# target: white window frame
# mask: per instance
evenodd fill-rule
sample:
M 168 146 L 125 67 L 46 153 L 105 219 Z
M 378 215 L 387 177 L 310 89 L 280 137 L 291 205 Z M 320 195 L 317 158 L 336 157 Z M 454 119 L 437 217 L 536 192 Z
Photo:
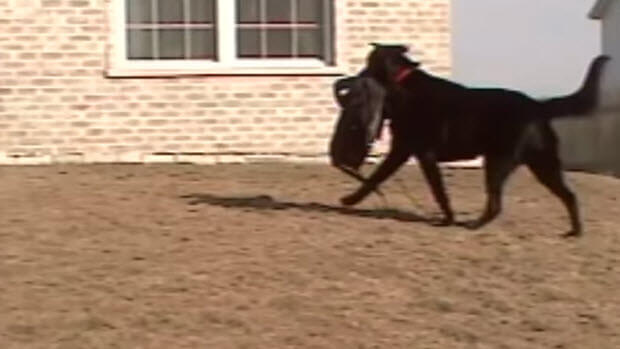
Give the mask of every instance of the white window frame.
M 127 52 L 126 7 L 125 0 L 110 0 L 109 14 L 111 55 L 108 60 L 107 75 L 111 77 L 136 76 L 212 75 L 265 75 L 298 74 L 337 75 L 343 73 L 334 65 L 329 65 L 324 61 L 317 58 L 270 58 L 258 59 L 238 58 L 236 52 L 237 43 L 236 26 L 236 0 L 216 0 L 216 50 L 218 57 L 217 61 L 209 60 L 190 60 L 182 59 L 148 60 L 128 59 Z M 331 31 L 332 50 L 336 35 Z

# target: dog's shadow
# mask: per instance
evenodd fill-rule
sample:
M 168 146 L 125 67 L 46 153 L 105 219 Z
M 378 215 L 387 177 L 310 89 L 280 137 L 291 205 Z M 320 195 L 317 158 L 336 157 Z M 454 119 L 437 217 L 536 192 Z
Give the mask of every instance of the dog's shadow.
M 197 205 L 201 204 L 231 208 L 265 210 L 272 210 L 274 211 L 295 209 L 308 212 L 329 213 L 336 213 L 351 216 L 381 219 L 388 219 L 406 222 L 422 222 L 431 223 L 431 220 L 413 213 L 391 208 L 369 209 L 363 209 L 328 205 L 314 202 L 304 203 L 277 200 L 268 195 L 262 195 L 242 197 L 229 197 L 210 194 L 191 194 L 181 196 L 181 198 L 189 200 L 188 205 Z

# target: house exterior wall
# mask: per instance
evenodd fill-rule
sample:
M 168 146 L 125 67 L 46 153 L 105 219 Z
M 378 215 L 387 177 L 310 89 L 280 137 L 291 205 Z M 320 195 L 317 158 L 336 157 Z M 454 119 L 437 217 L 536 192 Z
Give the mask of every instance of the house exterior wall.
M 617 38 L 617 34 L 620 30 L 620 4 L 616 1 L 610 1 L 603 7 L 601 20 L 602 40 L 602 51 L 613 59 L 607 63 L 602 75 L 600 108 L 594 117 L 557 120 L 555 124 L 560 136 L 561 152 L 566 168 L 620 176 L 620 128 L 620 43 Z
M 149 78 L 110 78 L 106 76 L 114 46 L 110 17 L 112 0 L 0 0 L 0 163 L 15 164 L 62 162 L 118 162 L 191 161 L 195 159 L 224 159 L 233 155 L 324 155 L 337 113 L 331 93 L 331 84 L 338 76 L 295 75 L 289 76 L 260 75 L 256 76 L 216 75 Z M 335 2 L 336 69 L 344 74 L 354 74 L 361 68 L 371 41 L 403 42 L 415 48 L 414 55 L 421 60 L 427 69 L 444 76 L 450 75 L 450 0 L 339 0 Z
M 618 33 L 620 33 L 620 4 L 616 1 L 611 1 L 608 6 L 606 14 L 602 21 L 602 46 L 603 52 L 612 58 L 604 73 L 602 84 L 602 110 L 599 120 L 599 132 L 597 136 L 598 140 L 600 163 L 603 170 L 605 172 L 620 176 L 620 143 L 620 43 L 618 40 Z
M 603 105 L 608 107 L 613 106 L 620 106 L 620 42 L 618 39 L 618 33 L 620 33 L 620 4 L 616 1 L 611 1 L 606 10 L 604 18 L 602 20 L 602 44 L 603 52 L 613 58 L 609 63 L 603 79 Z

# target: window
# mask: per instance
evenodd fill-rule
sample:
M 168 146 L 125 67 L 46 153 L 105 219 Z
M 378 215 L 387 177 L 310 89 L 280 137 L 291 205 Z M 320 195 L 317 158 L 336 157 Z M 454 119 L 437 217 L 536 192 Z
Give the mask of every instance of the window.
M 114 23 L 117 32 L 113 40 L 117 65 L 128 69 L 169 70 L 222 70 L 230 72 L 235 69 L 252 68 L 260 69 L 273 68 L 324 68 L 334 64 L 333 0 L 115 0 Z
M 236 0 L 237 6 L 236 32 L 237 38 L 237 57 L 265 58 L 276 57 L 297 58 L 295 57 L 312 57 L 330 61 L 331 51 L 326 41 L 324 26 L 324 13 L 325 1 L 319 0 Z
M 126 54 L 128 59 L 203 59 L 214 60 L 216 56 L 215 45 L 216 40 L 215 15 L 215 0 L 126 0 Z

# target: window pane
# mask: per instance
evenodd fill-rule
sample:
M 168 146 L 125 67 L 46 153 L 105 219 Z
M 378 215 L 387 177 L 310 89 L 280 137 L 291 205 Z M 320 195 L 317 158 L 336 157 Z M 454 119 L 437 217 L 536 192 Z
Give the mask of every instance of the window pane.
M 260 23 L 260 0 L 237 0 L 237 19 L 239 23 Z
M 215 7 L 214 0 L 190 0 L 190 22 L 195 23 L 214 23 L 215 13 Z
M 184 23 L 184 17 L 183 0 L 157 0 L 158 4 L 158 23 Z
M 260 29 L 238 29 L 238 57 L 260 57 L 261 55 L 260 42 L 261 44 L 260 33 Z
M 128 30 L 127 37 L 128 42 L 127 44 L 128 50 L 127 54 L 129 59 L 153 59 L 153 42 L 152 37 L 154 31 L 150 30 L 136 29 L 138 30 Z
M 292 57 L 292 31 L 288 29 L 272 29 L 267 31 L 267 56 L 272 57 Z
M 291 0 L 266 0 L 267 2 L 266 10 L 267 20 L 268 23 L 292 23 L 291 12 Z
M 191 40 L 191 54 L 189 58 L 194 59 L 214 59 L 215 55 L 215 49 L 214 30 L 205 29 L 190 30 Z
M 159 37 L 159 58 L 164 59 L 181 59 L 185 57 L 185 46 L 184 44 L 185 40 L 184 30 L 180 29 L 162 29 L 158 31 Z
M 151 15 L 152 7 L 151 0 L 126 0 L 127 17 L 126 19 L 127 23 L 133 23 L 131 24 L 140 23 L 151 23 L 152 21 Z
M 299 23 L 320 23 L 321 14 L 322 10 L 322 0 L 297 0 L 297 14 Z
M 320 30 L 316 29 L 300 29 L 298 32 L 298 55 L 301 57 L 322 57 L 321 48 L 321 43 L 322 43 Z

